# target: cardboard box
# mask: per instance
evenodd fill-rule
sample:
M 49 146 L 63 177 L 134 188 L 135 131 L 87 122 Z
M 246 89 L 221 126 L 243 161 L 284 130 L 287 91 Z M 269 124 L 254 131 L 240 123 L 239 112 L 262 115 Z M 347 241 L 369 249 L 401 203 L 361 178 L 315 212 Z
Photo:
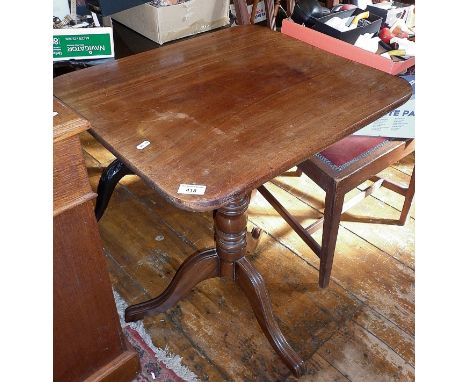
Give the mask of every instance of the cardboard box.
M 342 32 L 326 24 L 326 22 L 335 17 L 343 19 L 355 16 L 365 11 L 358 9 L 354 9 L 350 10 L 332 13 L 326 16 L 316 19 L 313 29 L 335 38 L 346 42 L 353 45 L 360 36 L 367 33 L 378 33 L 382 22 L 382 18 L 370 13 L 367 19 L 370 23 L 369 25 Z
M 114 45 L 112 28 L 108 27 L 97 27 L 95 28 L 75 28 L 53 29 L 53 61 L 61 61 L 73 59 L 77 60 L 84 59 L 91 59 L 114 58 Z
M 287 35 L 307 43 L 311 45 L 331 53 L 356 62 L 366 65 L 393 75 L 402 73 L 415 64 L 415 56 L 406 60 L 395 61 L 382 57 L 379 55 L 334 38 L 322 33 L 295 23 L 290 20 L 284 20 L 282 26 L 281 32 Z
M 229 0 L 191 0 L 180 4 L 163 7 L 156 7 L 147 3 L 112 15 L 113 19 L 123 24 L 150 39 L 160 44 L 224 26 L 229 24 Z
M 355 135 L 368 136 L 376 136 L 398 138 L 415 138 L 415 75 L 409 75 L 407 76 L 400 76 L 411 84 L 413 90 L 412 97 L 407 102 L 396 109 L 391 111 L 386 115 L 366 126 L 362 129 L 353 134 Z

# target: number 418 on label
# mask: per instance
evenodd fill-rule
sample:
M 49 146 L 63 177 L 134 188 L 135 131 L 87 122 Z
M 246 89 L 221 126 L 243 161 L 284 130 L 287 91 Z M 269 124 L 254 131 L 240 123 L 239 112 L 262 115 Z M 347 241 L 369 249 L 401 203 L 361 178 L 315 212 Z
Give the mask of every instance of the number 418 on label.
M 185 184 L 180 184 L 178 191 L 179 194 L 187 194 L 200 195 L 204 195 L 207 186 L 203 185 Z

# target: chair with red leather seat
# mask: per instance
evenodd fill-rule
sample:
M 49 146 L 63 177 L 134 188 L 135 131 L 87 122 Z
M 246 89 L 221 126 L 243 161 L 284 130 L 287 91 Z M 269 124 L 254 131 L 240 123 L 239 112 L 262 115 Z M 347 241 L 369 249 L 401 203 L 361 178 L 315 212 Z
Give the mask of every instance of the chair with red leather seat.
M 324 217 L 308 227 L 303 227 L 279 202 L 263 185 L 258 190 L 314 252 L 320 258 L 319 285 L 323 288 L 328 286 L 331 273 L 341 214 L 346 211 L 382 186 L 402 195 L 406 198 L 397 224 L 405 225 L 415 191 L 415 169 L 413 172 L 408 187 L 403 187 L 375 175 L 413 152 L 415 143 L 413 139 L 391 139 L 378 137 L 348 136 L 299 165 L 299 169 L 326 192 L 325 202 Z M 345 195 L 366 180 L 372 180 L 373 184 L 362 191 L 344 204 Z M 323 226 L 322 245 L 318 244 L 311 235 Z

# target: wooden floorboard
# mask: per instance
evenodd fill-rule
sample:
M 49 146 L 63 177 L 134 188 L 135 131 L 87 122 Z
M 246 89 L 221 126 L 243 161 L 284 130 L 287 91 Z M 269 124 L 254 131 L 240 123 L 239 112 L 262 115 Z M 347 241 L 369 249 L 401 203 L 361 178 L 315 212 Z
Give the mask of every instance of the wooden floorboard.
M 249 207 L 249 227 L 258 226 L 265 230 L 249 257 L 264 278 L 271 296 L 274 313 L 283 332 L 306 362 L 307 372 L 299 381 L 413 381 L 414 374 L 414 214 L 405 227 L 389 224 L 397 218 L 401 203 L 400 196 L 383 192 L 360 203 L 345 214 L 341 223 L 330 287 L 323 290 L 318 287 L 318 259 L 258 193 Z M 282 363 L 262 334 L 247 300 L 232 282 L 213 278 L 200 284 L 174 308 L 143 321 L 155 344 L 183 357 L 183 363 L 204 381 L 297 381 Z M 136 303 L 158 294 L 165 288 L 184 259 L 196 250 L 212 246 L 214 242 L 211 213 L 192 213 L 175 208 L 134 176 L 127 176 L 117 187 L 108 209 L 99 224 L 113 286 L 128 304 Z M 302 176 L 298 178 L 278 178 L 267 186 L 305 225 L 322 217 L 324 193 L 309 180 Z M 115 158 L 86 133 L 81 136 L 91 183 L 95 190 L 102 169 Z M 413 157 L 387 169 L 389 176 L 402 181 L 409 180 L 414 161 Z M 321 230 L 313 236 L 320 242 Z
M 414 271 L 390 255 L 380 250 L 368 242 L 344 228 L 340 227 L 332 274 L 332 279 L 362 301 L 367 303 L 409 333 L 414 333 Z M 268 232 L 318 270 L 319 263 L 318 258 L 303 242 L 296 233 L 283 223 L 278 215 L 261 196 L 257 195 L 255 203 L 250 210 L 250 219 Z M 268 185 L 269 189 L 288 210 L 299 217 L 299 221 L 305 225 L 314 220 L 307 217 L 319 213 L 280 188 L 273 185 Z M 320 243 L 321 230 L 312 235 Z
M 411 175 L 414 167 L 415 161 L 415 152 L 413 152 L 390 167 L 392 167 L 398 169 L 408 175 Z

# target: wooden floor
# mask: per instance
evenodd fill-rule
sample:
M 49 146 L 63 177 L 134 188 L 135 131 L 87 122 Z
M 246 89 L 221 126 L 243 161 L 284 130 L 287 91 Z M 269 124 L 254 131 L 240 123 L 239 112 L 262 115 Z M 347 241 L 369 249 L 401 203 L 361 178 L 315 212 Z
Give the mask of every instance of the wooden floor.
M 344 214 L 340 228 L 330 286 L 325 291 L 318 288 L 318 259 L 258 193 L 249 207 L 249 227 L 258 226 L 265 230 L 250 258 L 265 279 L 273 304 L 274 313 L 286 337 L 306 362 L 308 373 L 299 381 L 366 381 L 414 381 L 414 204 L 411 213 L 411 217 L 404 228 L 394 224 L 403 203 L 403 197 L 381 188 L 375 197 L 370 197 Z M 247 300 L 231 281 L 212 279 L 199 284 L 189 296 L 168 312 L 143 320 L 155 344 L 183 357 L 183 362 L 203 381 L 296 381 L 262 334 Z M 135 176 L 128 176 L 118 185 L 106 213 L 99 224 L 113 286 L 130 305 L 158 295 L 165 288 L 184 259 L 196 250 L 214 246 L 211 213 L 192 213 L 180 210 L 167 203 Z M 324 193 L 303 175 L 299 178 L 281 177 L 266 186 L 306 224 L 322 216 Z M 114 158 L 87 133 L 81 135 L 92 186 L 96 188 L 100 173 Z M 384 172 L 394 180 L 408 182 L 414 160 L 414 155 Z M 313 236 L 320 242 L 321 230 Z

